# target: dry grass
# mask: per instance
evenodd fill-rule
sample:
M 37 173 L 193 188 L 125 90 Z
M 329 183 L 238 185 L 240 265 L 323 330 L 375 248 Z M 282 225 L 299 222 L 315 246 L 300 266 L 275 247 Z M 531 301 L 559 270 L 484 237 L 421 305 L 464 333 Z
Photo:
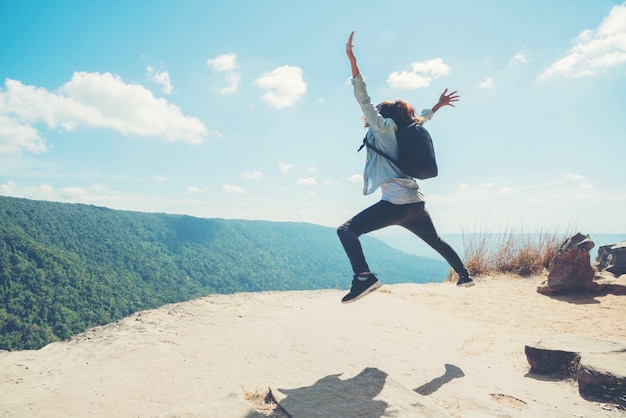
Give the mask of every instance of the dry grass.
M 288 416 L 282 408 L 277 403 L 269 389 L 259 390 L 258 388 L 253 392 L 245 390 L 243 396 L 246 401 L 251 404 L 253 408 L 263 415 L 270 418 L 288 418 Z
M 562 244 L 573 233 L 541 230 L 537 233 L 526 233 L 522 231 L 508 230 L 501 234 L 481 233 L 463 234 L 463 240 L 465 249 L 464 258 L 465 265 L 473 276 L 488 275 L 498 273 L 512 274 L 524 277 L 528 277 L 542 273 L 547 268 Z M 447 280 L 456 280 L 455 274 L 452 270 Z

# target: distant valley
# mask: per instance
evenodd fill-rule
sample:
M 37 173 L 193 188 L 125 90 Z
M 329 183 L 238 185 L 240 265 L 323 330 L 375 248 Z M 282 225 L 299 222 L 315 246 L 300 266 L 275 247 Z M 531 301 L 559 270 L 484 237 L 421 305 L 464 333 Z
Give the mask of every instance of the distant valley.
M 304 223 L 208 219 L 177 215 L 123 211 L 88 205 L 59 203 L 4 197 L 0 197 L 0 350 L 36 349 L 52 341 L 67 338 L 92 326 L 109 323 L 137 311 L 186 300 L 212 293 L 252 292 L 275 290 L 301 290 L 349 287 L 352 271 L 333 228 Z M 363 247 L 370 256 L 370 265 L 384 283 L 422 283 L 443 281 L 448 273 L 448 265 L 442 260 L 417 256 L 398 250 L 375 238 L 364 236 Z

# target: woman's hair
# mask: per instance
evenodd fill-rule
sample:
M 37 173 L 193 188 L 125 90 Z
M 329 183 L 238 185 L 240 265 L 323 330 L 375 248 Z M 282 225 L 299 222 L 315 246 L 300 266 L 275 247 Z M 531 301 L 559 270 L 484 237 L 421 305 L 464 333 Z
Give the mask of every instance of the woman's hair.
M 389 101 L 384 101 L 377 105 L 376 107 L 381 116 L 393 119 L 397 126 L 400 128 L 407 126 L 420 121 L 415 115 L 414 109 L 409 102 L 402 100 L 396 100 L 395 102 Z M 365 127 L 369 126 L 367 120 L 365 120 Z

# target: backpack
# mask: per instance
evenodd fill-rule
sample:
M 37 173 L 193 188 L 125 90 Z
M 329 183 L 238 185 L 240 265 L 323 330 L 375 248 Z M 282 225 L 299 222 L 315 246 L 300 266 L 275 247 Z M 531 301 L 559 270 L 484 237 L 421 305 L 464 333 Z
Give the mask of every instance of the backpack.
M 363 139 L 363 145 L 359 148 L 359 152 L 364 145 L 371 149 L 391 162 L 405 174 L 412 177 L 422 180 L 438 176 L 438 169 L 436 161 L 433 143 L 430 135 L 426 129 L 418 123 L 413 124 L 396 130 L 396 137 L 398 148 L 399 159 L 397 161 L 384 152 L 368 142 L 366 138 Z

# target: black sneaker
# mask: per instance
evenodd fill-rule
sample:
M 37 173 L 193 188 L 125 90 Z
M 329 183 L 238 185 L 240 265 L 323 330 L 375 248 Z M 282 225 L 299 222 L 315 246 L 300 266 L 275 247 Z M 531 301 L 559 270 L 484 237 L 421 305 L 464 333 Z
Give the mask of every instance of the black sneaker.
M 470 287 L 475 285 L 475 284 L 472 278 L 468 275 L 469 276 L 463 276 L 459 277 L 459 278 L 456 285 L 458 287 Z
M 349 293 L 342 298 L 342 303 L 349 303 L 354 302 L 360 299 L 370 293 L 381 287 L 381 283 L 378 280 L 374 274 L 370 273 L 366 280 L 361 280 L 355 276 L 354 277 L 351 288 Z

